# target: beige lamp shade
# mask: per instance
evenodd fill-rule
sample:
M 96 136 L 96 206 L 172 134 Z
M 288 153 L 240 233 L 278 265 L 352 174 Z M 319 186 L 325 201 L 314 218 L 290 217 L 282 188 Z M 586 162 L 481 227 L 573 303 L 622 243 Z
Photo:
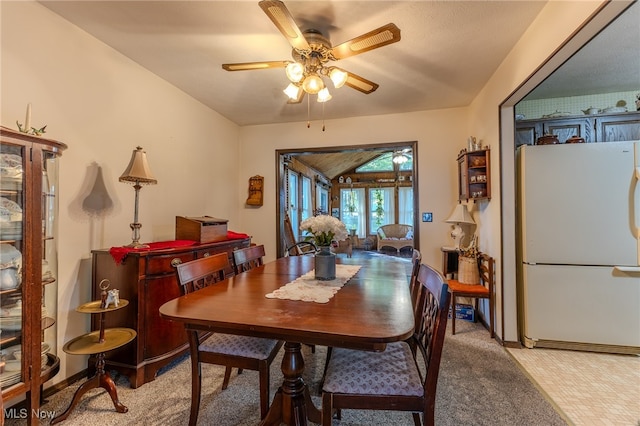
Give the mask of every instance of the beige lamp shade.
M 151 172 L 148 164 L 145 151 L 143 151 L 142 147 L 138 146 L 133 152 L 130 162 L 125 170 L 118 180 L 121 182 L 129 182 L 133 184 L 156 184 L 157 181 Z
M 473 219 L 467 208 L 465 204 L 457 204 L 450 216 L 445 221 L 446 223 L 463 224 L 475 224 Z
M 472 217 L 467 208 L 466 205 L 461 204 L 457 204 L 450 216 L 445 222 L 453 224 L 453 228 L 451 232 L 451 237 L 454 242 L 454 247 L 459 250 L 461 246 L 462 241 L 465 235 L 463 228 L 459 225 L 470 225 L 475 224 Z

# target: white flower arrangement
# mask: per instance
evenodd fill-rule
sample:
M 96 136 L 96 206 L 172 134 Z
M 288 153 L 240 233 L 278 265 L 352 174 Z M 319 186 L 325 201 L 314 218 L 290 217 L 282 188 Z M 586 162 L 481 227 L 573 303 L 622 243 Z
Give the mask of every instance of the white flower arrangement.
M 308 231 L 313 237 L 310 236 L 306 238 L 308 239 L 314 238 L 316 246 L 330 246 L 333 240 L 339 241 L 344 240 L 348 237 L 346 226 L 338 219 L 332 216 L 326 215 L 319 215 L 307 219 L 302 222 L 299 228 L 304 231 Z

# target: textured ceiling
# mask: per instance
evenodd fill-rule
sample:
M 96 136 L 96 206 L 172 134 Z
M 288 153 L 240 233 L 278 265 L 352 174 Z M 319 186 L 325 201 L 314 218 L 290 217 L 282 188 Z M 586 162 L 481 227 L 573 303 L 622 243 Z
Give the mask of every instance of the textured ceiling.
M 318 29 L 336 45 L 393 21 L 401 29 L 400 42 L 336 62 L 340 67 L 380 84 L 379 90 L 367 95 L 346 87 L 331 90 L 334 98 L 323 107 L 315 101 L 289 105 L 282 91 L 288 82 L 282 69 L 230 72 L 222 70 L 221 63 L 291 60 L 291 47 L 255 1 L 40 1 L 48 8 L 239 125 L 306 121 L 309 113 L 312 120 L 344 118 L 466 106 L 471 102 L 546 3 L 537 1 L 284 1 L 300 29 Z M 629 76 L 628 65 L 636 65 L 639 57 L 640 36 L 635 13 L 635 26 L 619 31 L 599 44 L 596 55 L 585 51 L 578 63 L 570 66 L 571 73 L 556 73 L 530 96 L 539 98 L 584 93 L 600 93 L 600 86 L 612 91 L 636 90 L 639 86 L 640 73 Z M 616 42 L 614 50 L 608 45 Z
M 597 94 L 627 91 L 640 90 L 640 5 L 636 2 L 611 24 L 574 55 L 558 70 L 546 79 L 541 85 L 528 95 L 526 99 L 543 99 L 568 96 Z

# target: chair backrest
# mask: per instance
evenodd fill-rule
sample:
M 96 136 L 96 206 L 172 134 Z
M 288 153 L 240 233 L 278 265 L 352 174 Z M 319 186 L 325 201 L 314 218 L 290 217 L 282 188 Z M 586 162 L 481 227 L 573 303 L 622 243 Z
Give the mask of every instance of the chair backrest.
M 225 279 L 225 270 L 229 268 L 229 260 L 226 252 L 201 258 L 180 264 L 176 266 L 176 270 L 178 277 L 178 283 L 181 289 L 181 293 L 184 295 L 208 286 Z
M 283 221 L 284 227 L 284 232 L 283 236 L 285 249 L 294 246 L 297 241 L 295 237 L 289 215 L 285 212 Z
M 308 254 L 313 254 L 317 251 L 317 247 L 310 241 L 305 241 L 297 242 L 295 236 L 289 216 L 285 212 L 284 219 L 284 252 L 285 256 L 296 256 Z
M 492 295 L 495 282 L 495 260 L 490 256 L 484 253 L 480 253 L 478 259 L 479 271 L 480 279 L 480 283 L 484 286 L 489 290 L 489 294 Z
M 417 278 L 421 263 L 422 263 L 422 257 L 421 253 L 417 249 L 413 249 L 412 258 L 412 270 L 410 278 L 410 290 L 412 305 L 414 309 L 414 314 L 416 313 L 415 308 L 416 310 L 418 296 L 420 288 L 417 284 Z
M 417 277 L 417 283 L 421 286 L 418 301 L 420 320 L 414 334 L 415 343 L 419 352 L 416 356 L 416 361 L 423 364 L 424 378 L 424 396 L 426 401 L 425 413 L 434 413 L 436 389 L 442 350 L 444 343 L 450 297 L 446 279 L 435 269 L 427 265 L 421 264 Z
M 264 245 L 257 245 L 243 248 L 233 251 L 234 265 L 236 274 L 244 272 L 259 266 L 263 265 L 263 258 L 265 255 L 265 250 Z

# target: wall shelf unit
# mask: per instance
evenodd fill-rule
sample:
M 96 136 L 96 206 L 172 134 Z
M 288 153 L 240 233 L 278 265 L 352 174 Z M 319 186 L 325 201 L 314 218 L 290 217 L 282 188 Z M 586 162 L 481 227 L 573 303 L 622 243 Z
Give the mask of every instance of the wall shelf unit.
M 489 147 L 473 151 L 462 150 L 458 156 L 457 160 L 458 168 L 458 201 L 490 200 L 491 196 L 490 155 Z

